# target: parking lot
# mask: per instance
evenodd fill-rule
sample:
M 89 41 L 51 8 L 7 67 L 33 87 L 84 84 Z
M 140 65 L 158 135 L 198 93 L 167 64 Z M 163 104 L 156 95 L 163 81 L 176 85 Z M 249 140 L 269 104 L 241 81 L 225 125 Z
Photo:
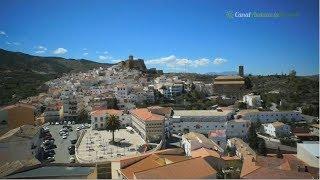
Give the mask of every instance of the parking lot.
M 77 127 L 81 125 L 71 125 L 73 130 L 74 131 L 69 132 L 67 139 L 63 139 L 61 135 L 60 137 L 59 131 L 63 128 L 63 125 L 48 125 L 49 129 L 52 136 L 55 140 L 54 144 L 58 147 L 55 149 L 54 149 L 56 153 L 55 156 L 55 163 L 68 163 L 71 161 L 69 160 L 71 156 L 69 155 L 68 148 L 71 144 L 70 140 L 76 139 L 77 137 L 76 133 L 77 135 L 76 127 Z

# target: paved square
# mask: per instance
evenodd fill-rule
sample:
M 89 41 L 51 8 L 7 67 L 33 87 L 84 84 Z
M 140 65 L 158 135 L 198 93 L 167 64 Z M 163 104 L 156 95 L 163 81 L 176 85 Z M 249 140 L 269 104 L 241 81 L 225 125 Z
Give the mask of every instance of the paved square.
M 130 132 L 125 129 L 121 129 L 115 132 L 115 139 L 122 139 L 118 146 L 109 143 L 112 139 L 112 132 L 105 130 L 94 130 L 88 129 L 82 139 L 76 151 L 77 158 L 80 163 L 84 163 L 99 162 L 127 156 L 137 155 L 140 154 L 137 150 L 141 145 L 145 144 L 144 140 L 135 132 Z

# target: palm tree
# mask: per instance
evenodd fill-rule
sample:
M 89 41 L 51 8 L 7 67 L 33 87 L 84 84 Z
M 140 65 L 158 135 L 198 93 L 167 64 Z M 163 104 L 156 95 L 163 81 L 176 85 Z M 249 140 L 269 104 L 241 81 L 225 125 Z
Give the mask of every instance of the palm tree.
M 119 117 L 114 115 L 108 115 L 107 113 L 106 120 L 107 120 L 106 123 L 106 130 L 112 131 L 112 143 L 114 143 L 114 131 L 119 129 L 120 128 L 120 124 Z

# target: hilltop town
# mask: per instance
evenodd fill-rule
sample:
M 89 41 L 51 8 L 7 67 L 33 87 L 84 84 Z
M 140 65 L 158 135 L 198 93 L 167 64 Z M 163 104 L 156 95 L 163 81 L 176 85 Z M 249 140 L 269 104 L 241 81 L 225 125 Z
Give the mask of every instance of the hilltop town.
M 147 69 L 142 59 L 135 59 L 131 54 L 128 59 L 113 65 L 93 68 L 87 71 L 67 73 L 60 77 L 44 82 L 45 90 L 40 94 L 26 98 L 0 109 L 0 170 L 0 176 L 6 178 L 95 178 L 130 179 L 167 179 L 236 178 L 253 179 L 262 177 L 268 179 L 319 178 L 319 117 L 312 116 L 318 113 L 307 113 L 301 108 L 285 108 L 286 101 L 265 102 L 266 95 L 283 93 L 275 90 L 263 94 L 258 88 L 253 86 L 245 72 L 245 66 L 239 65 L 237 75 L 219 75 L 208 81 L 189 79 L 184 75 L 165 74 L 159 69 Z M 74 168 L 67 173 L 69 166 Z

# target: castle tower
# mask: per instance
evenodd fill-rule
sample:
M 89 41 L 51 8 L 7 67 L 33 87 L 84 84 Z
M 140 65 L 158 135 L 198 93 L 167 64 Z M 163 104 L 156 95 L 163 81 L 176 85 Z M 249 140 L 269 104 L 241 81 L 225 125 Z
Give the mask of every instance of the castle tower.
M 133 60 L 133 55 L 129 55 L 129 60 Z

